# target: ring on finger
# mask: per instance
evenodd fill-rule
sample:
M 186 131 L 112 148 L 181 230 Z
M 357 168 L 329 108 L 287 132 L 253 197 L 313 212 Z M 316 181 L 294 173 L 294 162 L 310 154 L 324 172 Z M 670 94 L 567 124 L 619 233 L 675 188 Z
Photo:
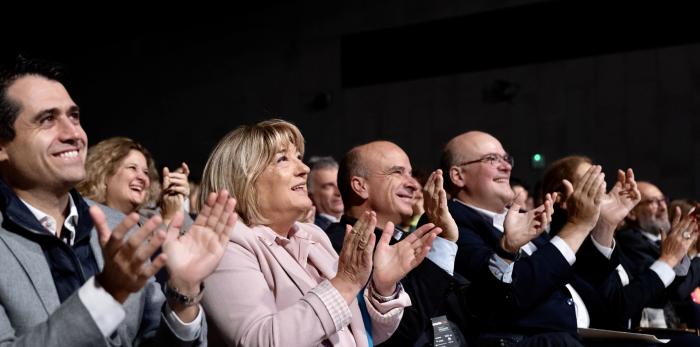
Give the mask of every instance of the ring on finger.
M 685 239 L 690 239 L 691 237 L 691 233 L 689 231 L 685 231 L 682 233 L 682 237 Z

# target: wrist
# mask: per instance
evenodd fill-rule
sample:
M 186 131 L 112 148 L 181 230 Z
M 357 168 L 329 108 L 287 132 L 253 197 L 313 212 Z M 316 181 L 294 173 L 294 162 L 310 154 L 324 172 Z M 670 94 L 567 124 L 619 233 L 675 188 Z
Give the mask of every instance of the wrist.
M 114 288 L 110 285 L 108 280 L 105 277 L 104 273 L 101 273 L 95 276 L 95 282 L 97 286 L 101 287 L 109 294 L 118 302 L 122 304 L 126 301 L 130 293 L 127 291 Z
M 658 260 L 664 262 L 672 268 L 676 268 L 674 267 L 677 266 L 680 261 L 680 260 L 673 256 L 667 255 L 662 254 L 659 258 Z
M 373 277 L 372 282 L 372 286 L 375 292 L 379 295 L 383 297 L 388 297 L 392 296 L 395 292 L 397 287 L 396 282 L 390 283 L 383 283 L 376 281 Z

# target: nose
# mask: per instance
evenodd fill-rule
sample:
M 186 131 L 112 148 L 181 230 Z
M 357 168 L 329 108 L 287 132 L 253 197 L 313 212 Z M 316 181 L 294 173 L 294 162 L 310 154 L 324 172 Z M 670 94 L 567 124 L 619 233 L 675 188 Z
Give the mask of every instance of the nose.
M 65 115 L 61 115 L 58 119 L 59 138 L 63 141 L 75 141 L 81 138 L 81 128 L 79 123 L 75 123 L 72 119 Z
M 308 177 L 309 171 L 310 173 L 310 168 L 305 164 L 304 164 L 302 160 L 297 158 L 298 159 L 294 159 L 297 161 L 297 175 L 305 177 Z
M 419 184 L 415 178 L 411 176 L 407 176 L 407 179 L 405 185 L 412 193 L 417 191 L 419 188 Z

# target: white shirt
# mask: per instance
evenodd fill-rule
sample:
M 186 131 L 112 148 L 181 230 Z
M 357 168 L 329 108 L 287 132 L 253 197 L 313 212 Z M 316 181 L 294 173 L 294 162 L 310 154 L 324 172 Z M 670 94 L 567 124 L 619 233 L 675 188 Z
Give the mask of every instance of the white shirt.
M 117 301 L 102 287 L 98 285 L 93 275 L 78 291 L 78 296 L 95 322 L 104 337 L 110 336 L 117 328 L 125 318 L 125 311 L 121 304 Z M 160 315 L 176 336 L 185 341 L 191 341 L 197 338 L 201 330 L 202 310 L 200 306 L 198 315 L 191 323 L 183 323 L 176 314 L 166 305 L 165 312 Z M 55 219 L 20 198 L 49 234 L 56 236 L 57 232 Z M 75 233 L 79 217 L 76 205 L 71 195 L 69 193 L 69 213 L 64 222 L 63 226 L 72 232 L 68 243 L 72 246 L 75 240 Z

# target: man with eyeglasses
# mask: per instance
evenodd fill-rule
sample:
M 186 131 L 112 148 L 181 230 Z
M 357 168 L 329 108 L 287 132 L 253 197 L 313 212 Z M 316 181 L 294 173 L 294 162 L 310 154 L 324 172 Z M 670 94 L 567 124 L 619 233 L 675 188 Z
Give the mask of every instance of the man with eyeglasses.
M 625 264 L 626 268 L 631 269 L 631 276 L 636 276 L 660 258 L 664 245 L 662 236 L 669 232 L 671 228 L 667 205 L 667 200 L 659 188 L 650 182 L 638 182 L 638 188 L 641 194 L 641 200 L 627 216 L 623 227 L 616 234 L 616 239 L 629 264 Z M 674 269 L 676 276 L 673 282 L 667 289 L 667 298 L 661 298 L 655 307 L 645 308 L 638 324 L 644 327 L 656 327 L 660 328 L 673 327 L 678 324 L 673 307 L 667 304 L 668 300 L 675 301 L 680 301 L 688 298 L 690 294 L 700 283 L 700 258 L 694 257 L 692 262 L 686 255 Z M 691 238 L 691 232 L 685 232 L 682 236 L 687 239 Z M 674 216 L 677 211 L 672 211 Z
M 514 196 L 509 181 L 514 162 L 496 138 L 484 132 L 472 131 L 456 136 L 446 146 L 441 160 L 447 187 L 453 198 L 447 205 L 459 228 L 458 252 L 454 270 L 472 282 L 467 299 L 482 321 L 478 346 L 581 346 L 576 331 L 578 326 L 588 326 L 591 317 L 588 312 L 596 308 L 582 301 L 595 293 L 590 286 L 581 290 L 572 269 L 575 254 L 597 221 L 600 211 L 600 200 L 606 189 L 600 166 L 592 166 L 580 181 L 575 182 L 566 202 L 571 206 L 566 222 L 557 236 L 551 238 L 542 232 L 551 220 L 553 197 L 546 196 L 546 204 L 526 213 L 520 213 L 518 205 L 509 206 Z

